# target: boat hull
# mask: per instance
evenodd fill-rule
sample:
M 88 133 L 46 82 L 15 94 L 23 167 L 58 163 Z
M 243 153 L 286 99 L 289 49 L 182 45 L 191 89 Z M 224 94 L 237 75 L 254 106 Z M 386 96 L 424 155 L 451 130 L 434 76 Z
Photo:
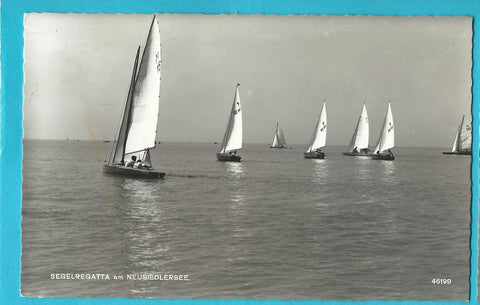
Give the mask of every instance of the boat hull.
M 471 151 L 462 151 L 454 152 L 451 151 L 447 152 L 442 152 L 442 154 L 449 155 L 471 155 Z
M 240 162 L 241 158 L 240 156 L 236 155 L 224 153 L 217 153 L 216 155 L 217 161 L 230 162 Z
M 144 168 L 135 168 L 127 167 L 120 165 L 104 164 L 103 168 L 104 172 L 111 174 L 125 176 L 129 177 L 146 178 L 154 178 L 159 179 L 164 178 L 165 174 L 164 172 L 160 172 L 152 169 Z
M 365 157 L 369 157 L 370 155 L 366 153 L 357 153 L 349 152 L 345 152 L 341 154 L 344 154 L 342 155 L 349 156 Z
M 304 158 L 311 159 L 324 159 L 325 157 L 325 153 L 323 152 L 305 152 L 304 154 Z
M 275 146 L 270 146 L 270 148 L 279 149 L 291 149 L 291 147 L 281 146 L 273 147 Z
M 396 158 L 393 155 L 389 154 L 371 154 L 372 160 L 379 160 L 392 161 Z

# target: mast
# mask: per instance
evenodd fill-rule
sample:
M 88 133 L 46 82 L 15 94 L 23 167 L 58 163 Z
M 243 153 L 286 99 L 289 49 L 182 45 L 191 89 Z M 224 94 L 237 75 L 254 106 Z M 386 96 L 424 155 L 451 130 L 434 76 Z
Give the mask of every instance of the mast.
M 317 149 L 324 147 L 326 143 L 327 121 L 326 107 L 325 102 L 324 102 L 319 116 L 312 136 L 307 152 L 311 152 Z
M 394 147 L 394 130 L 393 117 L 392 115 L 390 102 L 389 101 L 386 114 L 382 130 L 381 132 L 375 149 L 374 152 L 377 153 L 387 150 Z
M 366 109 L 365 102 L 364 102 L 362 110 L 356 125 L 355 130 L 350 142 L 348 150 L 352 153 L 355 146 L 359 150 L 363 149 L 368 148 L 369 132 L 369 128 L 368 115 Z
M 156 133 L 158 119 L 161 71 L 161 45 L 159 25 L 155 16 L 153 16 L 143 52 L 139 65 L 134 85 L 132 103 L 132 108 L 127 138 L 125 145 L 125 154 L 139 154 L 147 149 L 155 147 Z
M 227 128 L 222 141 L 221 152 L 222 153 L 242 148 L 242 116 L 240 100 L 239 92 L 239 88 L 240 84 L 236 84 L 234 99 L 230 113 L 229 122 L 228 120 Z
M 140 45 L 137 50 L 132 73 L 130 85 L 125 104 L 125 106 L 119 131 L 117 136 L 117 140 L 113 152 L 113 160 L 112 157 L 112 153 L 109 162 L 111 164 L 116 162 L 115 160 L 119 161 L 124 162 L 125 148 L 129 126 L 129 120 L 132 106 L 133 98 L 133 92 L 135 84 L 136 74 L 138 65 L 138 61 L 140 52 Z M 121 154 L 119 153 L 121 149 Z

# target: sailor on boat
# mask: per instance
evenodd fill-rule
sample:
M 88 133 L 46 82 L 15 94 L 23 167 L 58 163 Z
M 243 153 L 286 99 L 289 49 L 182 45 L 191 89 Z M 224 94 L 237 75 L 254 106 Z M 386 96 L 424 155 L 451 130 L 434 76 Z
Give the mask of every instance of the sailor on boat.
M 137 157 L 136 156 L 132 156 L 131 158 L 132 159 L 128 161 L 125 165 L 127 167 L 134 167 Z

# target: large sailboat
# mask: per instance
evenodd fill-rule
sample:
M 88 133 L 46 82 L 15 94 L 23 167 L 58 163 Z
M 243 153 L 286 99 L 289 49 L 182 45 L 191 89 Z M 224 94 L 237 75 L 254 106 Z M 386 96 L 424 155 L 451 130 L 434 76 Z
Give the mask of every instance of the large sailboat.
M 108 161 L 103 166 L 104 171 L 113 174 L 137 177 L 158 178 L 163 178 L 166 173 L 157 171 L 153 169 L 149 150 L 155 147 L 155 141 L 159 103 L 160 84 L 161 74 L 161 46 L 159 26 L 155 15 L 152 20 L 143 53 L 140 59 L 140 51 L 141 47 L 138 47 L 134 63 L 131 79 L 121 123 L 116 140 Z
M 283 132 L 279 125 L 278 121 L 276 127 L 276 128 L 273 140 L 271 145 L 270 148 L 277 148 L 281 149 L 288 148 L 287 146 L 286 148 L 286 140 Z
M 394 147 L 394 125 L 390 102 L 388 105 L 387 110 L 382 130 L 379 137 L 377 144 L 374 150 L 372 156 L 371 154 L 373 160 L 394 160 L 394 156 L 390 149 Z
M 458 129 L 453 145 L 452 150 L 447 152 L 443 152 L 443 154 L 466 155 L 471 155 L 472 151 L 471 145 L 472 139 L 472 133 L 470 124 L 465 122 L 465 114 L 462 117 L 461 123 Z
M 325 153 L 320 150 L 326 145 L 327 123 L 327 118 L 325 102 L 324 101 L 323 106 L 316 125 L 314 132 L 307 150 L 304 153 L 304 158 L 324 159 Z
M 348 151 L 343 153 L 343 155 L 352 156 L 368 156 L 369 132 L 369 125 L 368 116 L 365 104 L 364 102 L 362 110 L 348 148 Z
M 216 155 L 218 161 L 225 161 L 240 162 L 241 158 L 236 151 L 242 148 L 242 115 L 240 99 L 239 92 L 239 88 L 240 84 L 236 84 L 235 94 L 226 131 L 222 142 L 221 149 Z

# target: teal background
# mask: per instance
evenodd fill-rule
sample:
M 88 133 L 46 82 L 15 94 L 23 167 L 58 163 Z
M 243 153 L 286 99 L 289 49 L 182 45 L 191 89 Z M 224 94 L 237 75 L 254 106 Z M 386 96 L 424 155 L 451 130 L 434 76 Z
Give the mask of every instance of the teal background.
M 0 155 L 0 304 L 182 304 L 302 304 L 364 304 L 359 301 L 288 301 L 270 300 L 266 301 L 252 300 L 185 300 L 111 299 L 29 298 L 20 297 L 21 216 L 22 158 L 22 139 L 23 33 L 23 14 L 31 12 L 122 13 L 198 13 L 215 14 L 228 13 L 251 14 L 310 14 L 359 15 L 396 15 L 400 16 L 417 15 L 465 15 L 474 17 L 473 60 L 473 84 L 472 123 L 473 127 L 472 176 L 472 199 L 470 303 L 477 304 L 478 294 L 477 284 L 478 272 L 478 246 L 479 136 L 479 92 L 480 70 L 479 66 L 480 24 L 478 20 L 480 16 L 480 0 L 363 0 L 318 0 L 281 1 L 277 0 L 252 1 L 246 0 L 201 0 L 195 1 L 155 0 L 151 1 L 145 0 L 52 0 L 2 0 L 1 5 L 1 56 Z M 463 302 L 425 302 L 403 301 L 407 304 L 444 304 L 466 304 Z M 368 304 L 401 303 L 396 301 L 368 301 Z

